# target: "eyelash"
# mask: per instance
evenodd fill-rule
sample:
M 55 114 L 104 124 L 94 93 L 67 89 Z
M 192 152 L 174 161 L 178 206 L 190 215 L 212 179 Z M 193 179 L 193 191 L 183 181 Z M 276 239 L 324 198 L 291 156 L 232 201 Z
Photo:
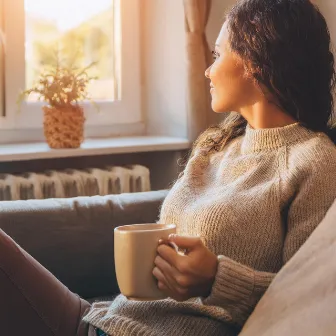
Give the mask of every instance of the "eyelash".
M 213 59 L 216 61 L 220 56 L 218 52 L 214 51 L 212 51 Z

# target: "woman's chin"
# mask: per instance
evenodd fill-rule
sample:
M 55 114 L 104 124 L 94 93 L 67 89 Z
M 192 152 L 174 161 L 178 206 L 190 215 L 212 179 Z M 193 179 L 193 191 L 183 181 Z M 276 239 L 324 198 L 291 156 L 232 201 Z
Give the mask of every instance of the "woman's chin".
M 222 113 L 226 111 L 223 107 L 224 106 L 219 106 L 213 99 L 212 104 L 212 110 L 216 113 Z
M 226 99 L 216 99 L 217 97 L 213 95 L 212 94 L 212 99 L 211 104 L 212 110 L 216 113 L 225 113 L 233 111 L 232 106 L 233 108 L 232 104 L 229 103 L 231 102 Z

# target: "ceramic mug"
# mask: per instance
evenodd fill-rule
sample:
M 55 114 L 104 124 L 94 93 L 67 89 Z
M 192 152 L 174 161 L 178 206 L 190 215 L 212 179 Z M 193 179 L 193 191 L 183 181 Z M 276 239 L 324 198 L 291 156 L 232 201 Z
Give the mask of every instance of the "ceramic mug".
M 160 239 L 167 239 L 170 234 L 176 234 L 176 224 L 136 224 L 117 227 L 114 231 L 114 249 L 115 265 L 117 280 L 121 293 L 129 299 L 132 300 L 147 301 L 165 299 L 167 296 L 162 292 L 158 288 L 156 279 L 152 273 L 155 266 L 154 261 L 157 255 L 157 250 Z

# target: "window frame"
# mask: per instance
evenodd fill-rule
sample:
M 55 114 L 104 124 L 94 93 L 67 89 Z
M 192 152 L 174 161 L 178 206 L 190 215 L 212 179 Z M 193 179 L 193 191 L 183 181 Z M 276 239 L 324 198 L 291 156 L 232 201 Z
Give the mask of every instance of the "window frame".
M 140 127 L 144 122 L 141 109 L 140 46 L 140 6 L 139 1 L 129 0 L 115 0 L 119 4 L 120 14 L 121 40 L 120 45 L 121 49 L 120 66 L 121 99 L 113 102 L 98 102 L 99 112 L 88 102 L 81 103 L 85 108 L 86 126 L 91 128 L 91 134 L 96 134 L 92 129 L 97 128 L 96 136 L 101 136 L 99 127 L 122 125 L 136 125 Z M 37 129 L 41 130 L 43 126 L 42 102 L 32 103 L 24 102 L 21 108 L 17 105 L 17 99 L 21 90 L 25 87 L 25 21 L 24 0 L 0 0 L 0 9 L 3 5 L 4 19 L 2 24 L 6 43 L 5 47 L 4 74 L 0 78 L 4 78 L 4 88 L 0 89 L 5 94 L 0 101 L 5 101 L 5 117 L 0 113 L 0 129 L 21 131 Z M 6 20 L 7 17 L 16 19 Z

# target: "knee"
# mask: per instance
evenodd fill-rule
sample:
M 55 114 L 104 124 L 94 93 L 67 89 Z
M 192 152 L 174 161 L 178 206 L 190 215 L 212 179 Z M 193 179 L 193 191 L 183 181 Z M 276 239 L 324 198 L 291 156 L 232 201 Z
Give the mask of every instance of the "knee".
M 20 249 L 16 242 L 2 230 L 0 228 L 0 267 L 6 263 L 6 261 L 9 261 L 13 255 L 18 255 L 19 252 L 20 254 Z

